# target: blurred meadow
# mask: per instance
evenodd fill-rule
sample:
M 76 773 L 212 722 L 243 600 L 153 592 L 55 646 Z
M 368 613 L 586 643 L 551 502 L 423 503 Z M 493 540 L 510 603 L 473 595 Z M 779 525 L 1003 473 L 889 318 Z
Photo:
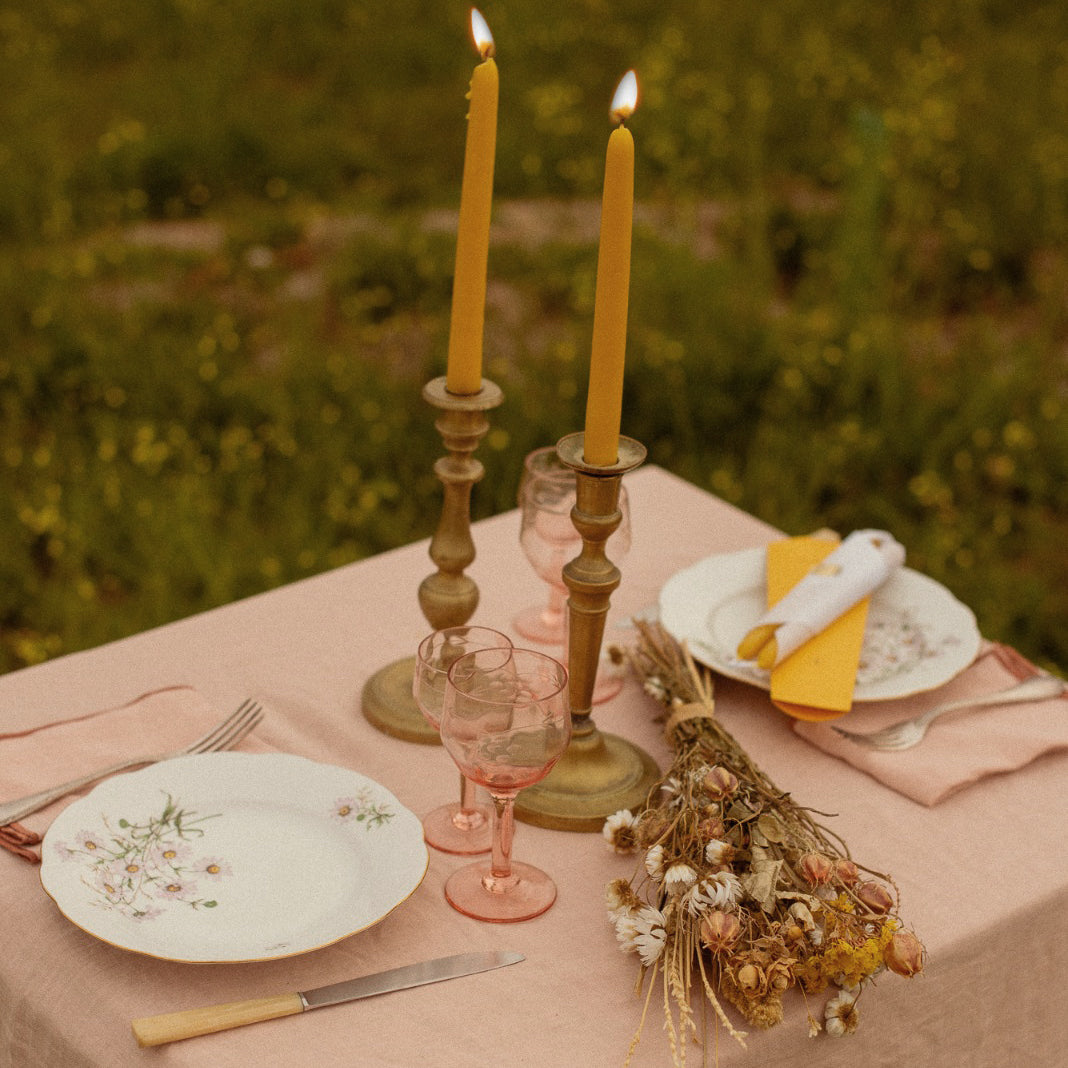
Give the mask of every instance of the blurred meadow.
M 582 427 L 595 275 L 599 202 L 611 91 L 626 68 L 638 70 L 636 215 L 623 430 L 645 442 L 654 461 L 787 531 L 885 525 L 907 546 L 910 560 L 975 608 L 983 631 L 1046 664 L 1068 668 L 1068 13 L 1063 0 L 908 0 L 888 5 L 826 0 L 768 0 L 758 5 L 680 0 L 487 0 L 481 8 L 496 36 L 501 93 L 484 369 L 507 396 L 479 453 L 488 470 L 473 501 L 478 516 L 512 507 L 523 453 Z M 430 468 L 442 447 L 419 389 L 444 369 L 467 84 L 474 62 L 466 4 L 397 0 L 6 0 L 0 15 L 0 665 L 4 672 L 193 613 L 430 534 L 439 514 L 440 488 Z

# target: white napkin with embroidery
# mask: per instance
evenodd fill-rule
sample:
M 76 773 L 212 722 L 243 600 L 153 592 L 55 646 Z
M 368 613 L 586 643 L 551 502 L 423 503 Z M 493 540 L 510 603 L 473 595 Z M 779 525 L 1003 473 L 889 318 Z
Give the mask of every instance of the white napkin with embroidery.
M 850 608 L 886 582 L 905 561 L 905 550 L 887 531 L 866 529 L 855 531 L 847 536 L 838 547 L 762 615 L 738 646 L 739 660 L 757 660 L 761 667 L 770 669 L 778 665 L 806 642 L 820 633 Z

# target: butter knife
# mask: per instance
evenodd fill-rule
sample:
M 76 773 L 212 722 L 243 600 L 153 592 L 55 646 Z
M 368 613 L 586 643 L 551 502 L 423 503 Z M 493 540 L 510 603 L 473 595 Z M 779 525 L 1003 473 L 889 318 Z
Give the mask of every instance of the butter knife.
M 510 951 L 487 951 L 454 955 L 348 980 L 311 990 L 191 1009 L 134 1020 L 130 1025 L 140 1047 L 149 1047 L 382 994 L 446 980 L 514 964 L 525 959 L 522 954 Z

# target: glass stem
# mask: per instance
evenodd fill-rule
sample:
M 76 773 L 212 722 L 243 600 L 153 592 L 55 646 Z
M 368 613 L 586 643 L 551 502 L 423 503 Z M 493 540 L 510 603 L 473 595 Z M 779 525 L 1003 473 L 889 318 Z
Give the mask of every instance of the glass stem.
M 461 785 L 460 790 L 460 810 L 463 815 L 468 816 L 475 812 L 477 803 L 476 798 L 477 785 L 461 773 L 460 778 Z
M 543 621 L 550 626 L 555 626 L 559 625 L 566 611 L 566 601 L 567 593 L 566 588 L 549 583 L 549 601 L 542 614 Z
M 512 846 L 514 834 L 514 795 L 492 796 L 494 806 L 493 819 L 492 852 L 489 879 L 493 885 L 486 885 L 490 889 L 505 889 L 514 881 L 512 873 L 511 860 Z

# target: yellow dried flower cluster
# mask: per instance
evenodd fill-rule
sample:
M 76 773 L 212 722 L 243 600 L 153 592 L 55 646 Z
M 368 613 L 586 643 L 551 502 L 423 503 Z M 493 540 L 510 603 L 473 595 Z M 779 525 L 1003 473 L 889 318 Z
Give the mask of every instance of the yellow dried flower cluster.
M 635 876 L 609 884 L 605 902 L 621 948 L 639 954 L 642 980 L 648 979 L 647 1005 L 658 976 L 664 989 L 665 1026 L 675 1066 L 685 1065 L 688 1038 L 701 1039 L 690 995 L 698 984 L 721 1026 L 744 1047 L 746 1035 L 731 1020 L 723 1004 L 731 1005 L 751 1027 L 768 1028 L 783 1020 L 783 996 L 794 986 L 808 997 L 833 987 L 838 992 L 825 1008 L 825 1025 L 809 1016 L 810 1033 L 850 1034 L 859 1023 L 858 997 L 873 976 L 887 968 L 909 977 L 923 970 L 924 947 L 896 918 L 897 894 L 890 879 L 852 861 L 845 846 L 767 778 L 713 715 L 712 680 L 661 627 L 635 620 L 641 640 L 623 655 L 661 705 L 676 755 L 670 768 L 642 813 L 618 812 L 607 821 L 603 833 L 612 850 L 640 854 Z

